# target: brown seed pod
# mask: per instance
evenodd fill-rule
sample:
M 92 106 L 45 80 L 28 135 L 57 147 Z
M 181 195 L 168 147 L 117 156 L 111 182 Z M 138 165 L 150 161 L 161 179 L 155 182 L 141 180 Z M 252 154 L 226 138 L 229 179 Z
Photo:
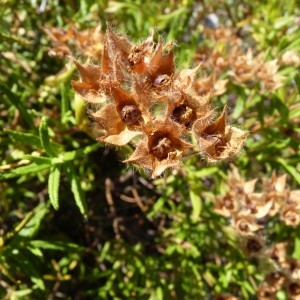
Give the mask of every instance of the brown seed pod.
M 263 248 L 261 244 L 258 240 L 254 239 L 249 239 L 246 244 L 247 250 L 251 253 L 257 253 Z
M 195 120 L 196 119 L 196 115 L 194 111 L 188 106 L 184 104 L 179 106 L 174 109 L 171 115 L 171 119 L 180 124 L 185 126 L 186 127 L 190 127 Z
M 300 295 L 300 284 L 298 280 L 294 280 L 287 283 L 286 288 L 287 292 L 290 297 L 290 299 L 299 299 Z
M 170 139 L 166 137 L 162 137 L 155 141 L 152 147 L 151 148 L 151 152 L 157 159 L 162 160 L 167 158 L 168 157 L 168 153 L 173 151 L 174 149 L 174 148 Z
M 250 234 L 242 234 L 244 235 L 240 235 L 241 241 L 241 247 L 246 256 L 251 257 L 260 257 L 261 255 L 265 255 L 265 240 L 262 236 L 258 235 Z
M 141 112 L 139 108 L 135 105 L 126 105 L 121 109 L 120 114 L 120 116 L 123 122 L 129 125 L 133 125 L 134 124 L 139 120 L 141 116 Z

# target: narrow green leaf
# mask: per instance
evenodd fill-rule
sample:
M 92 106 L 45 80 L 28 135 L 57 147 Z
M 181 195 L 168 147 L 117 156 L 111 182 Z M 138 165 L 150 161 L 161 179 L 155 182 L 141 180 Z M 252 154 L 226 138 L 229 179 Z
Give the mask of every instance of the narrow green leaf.
M 293 258 L 298 259 L 300 259 L 300 238 L 298 237 L 295 238 L 295 243 L 293 255 Z
M 160 199 L 159 197 L 153 206 L 151 210 L 147 215 L 147 217 L 151 218 L 151 217 L 155 216 L 156 213 L 160 211 L 163 207 L 166 201 L 165 197 L 160 197 Z
M 66 119 L 67 112 L 69 112 L 70 111 L 69 104 L 68 90 L 65 84 L 61 84 L 60 88 L 61 94 L 61 121 L 63 124 L 66 123 L 67 117 Z
M 73 193 L 75 201 L 76 204 L 80 211 L 82 215 L 86 215 L 87 213 L 87 206 L 86 202 L 85 195 L 82 189 L 74 168 L 73 164 L 71 162 L 67 162 L 69 163 L 66 163 L 67 169 L 67 175 L 71 185 L 71 189 Z
M 24 175 L 41 172 L 42 171 L 47 169 L 50 168 L 50 164 L 39 164 L 34 163 L 14 169 L 4 173 L 0 173 L 0 181 L 17 177 Z
M 24 237 L 32 237 L 35 235 L 36 235 L 40 228 L 40 226 L 43 221 L 45 216 L 49 211 L 49 207 L 48 203 L 42 203 L 40 204 L 34 208 L 34 214 L 26 225 L 19 231 L 18 235 Z
M 293 42 L 289 44 L 289 46 L 285 48 L 285 51 L 292 50 L 299 51 L 300 47 L 300 37 L 298 38 L 296 38 Z
M 96 143 L 91 145 L 90 145 L 84 148 L 78 149 L 76 150 L 63 153 L 63 161 L 71 161 L 75 159 L 76 158 L 81 158 L 82 156 L 94 151 L 100 146 L 102 146 L 102 144 L 100 143 Z
M 28 111 L 28 108 L 26 108 L 22 101 L 21 96 L 18 95 L 11 91 L 11 89 L 4 84 L 0 84 L 0 90 L 2 90 L 5 94 L 10 103 L 14 105 L 20 112 L 21 117 L 22 117 L 29 126 L 31 128 L 35 128 L 34 124 L 33 119 L 30 115 Z
M 245 100 L 244 100 L 243 96 L 239 96 L 235 104 L 234 110 L 232 116 L 235 120 L 236 119 L 241 115 L 245 108 Z
M 10 140 L 12 142 L 16 144 L 30 145 L 30 146 L 38 148 L 41 148 L 41 144 L 39 136 L 35 135 L 31 133 L 19 132 L 10 130 L 6 130 L 5 133 L 7 133 Z
M 35 248 L 45 249 L 48 250 L 67 251 L 82 251 L 84 248 L 76 244 L 67 242 L 59 241 L 55 241 L 37 240 L 33 240 L 28 243 Z
M 195 193 L 195 191 L 191 190 L 189 193 L 192 206 L 192 213 L 191 218 L 193 221 L 197 221 L 199 218 L 199 217 L 201 210 L 201 199 L 198 193 Z
M 15 290 L 11 292 L 10 296 L 12 300 L 22 299 L 26 299 L 26 296 L 28 296 L 32 293 L 33 293 L 33 289 L 31 289 L 27 288 L 29 289 L 24 289 L 17 291 L 15 291 Z M 27 297 L 27 299 L 31 299 L 28 297 Z
M 60 166 L 59 164 L 51 167 L 49 176 L 48 181 L 48 192 L 50 200 L 51 203 L 55 210 L 58 210 L 59 206 L 59 194 L 60 174 Z
M 191 175 L 192 175 L 198 178 L 202 178 L 208 176 L 209 176 L 219 171 L 220 170 L 216 167 L 207 167 L 205 168 L 204 168 L 198 171 L 193 171 L 192 174 L 188 174 Z
M 296 180 L 299 185 L 300 183 L 300 175 L 299 171 L 296 170 L 295 167 L 292 166 L 287 164 L 287 163 L 284 159 L 280 158 L 277 158 L 276 161 L 283 166 L 286 171 Z
M 300 73 L 297 73 L 294 79 L 299 93 L 300 95 Z
M 46 117 L 43 117 L 41 120 L 39 128 L 39 133 L 42 146 L 45 150 L 48 155 L 52 157 L 58 156 L 57 155 L 57 154 L 53 148 L 50 141 L 49 131 L 47 122 Z
M 277 19 L 274 24 L 274 29 L 278 30 L 284 27 L 286 27 L 290 26 L 295 22 L 295 18 L 297 17 L 293 16 L 285 16 L 283 17 L 277 18 Z
M 272 105 L 274 105 L 277 111 L 278 111 L 283 122 L 286 123 L 288 121 L 289 115 L 289 110 L 287 106 L 278 98 L 280 97 L 274 96 L 272 101 L 273 101 Z
M 51 165 L 52 163 L 52 162 L 51 158 L 47 157 L 38 156 L 30 155 L 26 155 L 22 156 L 22 159 L 31 160 L 29 161 L 34 162 L 39 165 L 43 164 L 47 164 Z

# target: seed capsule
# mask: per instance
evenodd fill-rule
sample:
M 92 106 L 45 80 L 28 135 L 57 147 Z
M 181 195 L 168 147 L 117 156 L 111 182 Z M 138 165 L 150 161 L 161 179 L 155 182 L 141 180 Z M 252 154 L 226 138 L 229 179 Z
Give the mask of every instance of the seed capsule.
M 263 246 L 261 242 L 257 239 L 253 238 L 249 238 L 246 244 L 246 249 L 249 253 L 250 254 L 255 254 L 260 252 L 263 248 Z
M 191 124 L 195 121 L 196 117 L 195 114 L 191 108 L 186 105 L 183 104 L 175 108 L 171 116 L 172 119 L 176 122 L 187 127 L 191 126 Z
M 168 153 L 174 150 L 174 148 L 172 145 L 172 144 L 171 140 L 166 137 L 163 137 L 158 140 L 156 144 L 152 146 L 151 151 L 152 153 L 157 159 L 162 160 L 167 158 L 168 157 Z
M 129 125 L 133 125 L 134 124 L 138 121 L 141 116 L 141 112 L 137 106 L 135 105 L 125 105 L 121 110 L 120 115 L 123 122 Z
M 153 85 L 157 87 L 165 85 L 169 83 L 170 79 L 170 77 L 168 75 L 164 74 L 165 75 L 160 75 L 155 78 L 153 84 Z

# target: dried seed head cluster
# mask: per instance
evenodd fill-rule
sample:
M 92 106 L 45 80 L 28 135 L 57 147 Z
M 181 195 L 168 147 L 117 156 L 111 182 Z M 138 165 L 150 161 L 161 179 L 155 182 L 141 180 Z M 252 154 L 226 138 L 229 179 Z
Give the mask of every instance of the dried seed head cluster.
M 257 293 L 258 299 L 264 300 L 271 299 L 276 299 L 276 293 L 280 290 L 284 289 L 289 299 L 296 300 L 300 300 L 300 260 L 288 257 L 287 252 L 287 242 L 283 243 L 277 243 L 269 250 L 267 254 L 274 262 L 276 266 L 276 270 L 270 272 L 266 274 L 263 282 L 258 286 Z
M 154 42 L 154 33 L 139 44 L 132 43 L 125 37 L 114 33 L 112 29 L 108 28 L 105 36 L 102 56 L 101 65 L 83 64 L 74 59 L 82 81 L 73 81 L 72 84 L 75 91 L 87 101 L 90 115 L 96 124 L 105 130 L 105 134 L 97 138 L 98 141 L 120 146 L 130 143 L 135 144 L 135 149 L 132 155 L 124 162 L 132 163 L 150 170 L 153 178 L 158 176 L 167 168 L 179 165 L 183 156 L 189 153 L 194 146 L 191 142 L 193 134 L 198 144 L 197 149 L 209 162 L 217 162 L 235 157 L 241 150 L 246 138 L 246 133 L 239 129 L 228 125 L 226 118 L 226 107 L 218 118 L 210 103 L 210 91 L 200 91 L 201 81 L 197 76 L 200 66 L 193 69 L 176 70 L 173 49 L 173 43 L 164 44 L 160 37 L 157 43 Z
M 295 227 L 300 224 L 300 190 L 291 190 L 286 185 L 286 174 L 279 177 L 273 173 L 271 178 L 262 178 L 262 192 L 255 192 L 255 187 L 257 179 L 245 182 L 236 168 L 232 166 L 232 172 L 229 173 L 228 182 L 228 192 L 224 195 L 216 197 L 215 211 L 222 215 L 231 219 L 232 224 L 241 235 L 251 235 L 263 228 L 262 222 L 279 213 L 280 218 L 286 225 Z
M 264 281 L 257 287 L 257 298 L 263 300 L 272 299 L 276 299 L 276 293 L 280 290 L 284 289 L 290 299 L 300 300 L 300 260 L 289 257 L 288 250 L 288 242 L 277 243 L 272 246 L 267 246 L 265 234 L 267 221 L 276 215 L 287 225 L 294 227 L 299 226 L 300 222 L 300 190 L 292 190 L 286 186 L 286 174 L 278 177 L 274 172 L 270 178 L 263 178 L 261 182 L 261 192 L 256 192 L 255 187 L 258 180 L 254 179 L 246 182 L 239 173 L 237 168 L 232 165 L 232 170 L 229 174 L 228 179 L 228 190 L 224 195 L 216 197 L 215 210 L 216 212 L 230 219 L 232 225 L 240 237 L 242 250 L 249 257 L 258 257 L 271 260 L 273 266 L 271 272 L 266 274 Z
M 259 53 L 255 54 L 255 50 L 248 46 L 248 50 L 245 50 L 245 44 L 239 36 L 230 28 L 219 28 L 217 29 L 207 29 L 204 32 L 204 37 L 214 41 L 214 48 L 207 46 L 200 47 L 195 58 L 196 61 L 203 61 L 203 67 L 209 71 L 211 75 L 202 79 L 199 88 L 206 89 L 211 89 L 215 90 L 216 94 L 223 94 L 226 90 L 226 85 L 229 79 L 234 81 L 238 85 L 251 85 L 259 83 L 263 91 L 271 91 L 276 89 L 283 84 L 284 77 L 278 74 L 280 64 L 292 64 L 296 66 L 299 64 L 299 57 L 295 52 L 292 59 L 287 59 L 291 57 L 290 53 L 283 55 L 281 60 L 275 59 L 271 61 L 266 61 L 263 53 Z M 229 75 L 227 79 L 223 79 L 226 72 Z
M 104 36 L 101 30 L 102 26 L 101 25 L 80 31 L 74 24 L 71 24 L 66 30 L 54 27 L 50 27 L 44 28 L 44 30 L 50 38 L 52 42 L 52 47 L 49 51 L 49 55 L 54 56 L 63 57 L 69 55 L 83 55 L 90 58 L 99 59 L 103 50 L 103 44 Z

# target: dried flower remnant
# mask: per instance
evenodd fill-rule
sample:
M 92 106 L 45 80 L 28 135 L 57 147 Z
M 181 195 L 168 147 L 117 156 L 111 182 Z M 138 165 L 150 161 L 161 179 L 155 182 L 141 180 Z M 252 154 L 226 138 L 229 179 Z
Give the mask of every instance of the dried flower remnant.
M 233 226 L 240 235 L 249 235 L 263 228 L 262 227 L 262 226 L 257 224 L 255 218 L 252 216 L 245 214 L 238 214 L 232 219 Z
M 217 196 L 216 199 L 214 211 L 222 215 L 227 218 L 231 217 L 237 212 L 239 208 L 238 201 L 238 197 L 232 197 L 231 193 L 228 193 L 224 196 Z
M 224 294 L 217 294 L 214 298 L 214 300 L 238 300 L 238 298 L 230 294 L 226 294 L 228 293 Z
M 262 88 L 266 90 L 271 91 L 276 89 L 283 85 L 283 80 L 284 82 L 285 77 L 279 74 L 278 73 L 279 65 L 277 59 L 270 61 L 264 63 L 259 69 L 257 73 L 257 77 L 262 83 Z
M 181 91 L 176 92 L 178 93 L 173 93 L 172 98 L 170 96 L 169 100 L 166 115 L 172 120 L 183 127 L 183 130 L 190 130 L 193 124 L 197 119 L 201 118 L 210 112 L 210 95 L 202 96 L 197 96 L 188 94 Z
M 280 63 L 284 65 L 290 65 L 295 67 L 299 67 L 300 65 L 300 54 L 293 50 L 289 50 L 284 53 L 283 54 L 280 59 Z
M 67 29 L 64 29 L 52 27 L 44 28 L 44 30 L 50 38 L 52 42 L 52 46 L 49 51 L 49 55 L 61 57 L 73 55 L 83 55 L 90 58 L 95 59 L 99 59 L 103 50 L 103 44 L 104 36 L 102 32 L 102 28 L 101 24 L 94 27 L 83 30 L 78 29 L 75 24 L 71 24 Z
M 289 299 L 294 300 L 299 300 L 300 298 L 300 283 L 299 279 L 297 280 L 292 280 L 286 283 L 286 290 L 289 297 Z
M 276 289 L 272 286 L 264 282 L 258 286 L 257 291 L 256 293 L 259 300 L 275 300 L 276 298 Z
M 296 279 L 300 279 L 300 259 L 297 259 L 291 258 L 287 260 L 286 266 L 286 270 L 288 270 L 290 278 Z
M 247 216 L 251 217 L 254 223 L 258 224 L 261 220 L 265 220 L 279 213 L 280 219 L 290 226 L 297 227 L 300 222 L 300 190 L 290 190 L 286 185 L 286 174 L 277 177 L 275 173 L 272 174 L 271 178 L 262 178 L 262 192 L 255 192 L 255 186 L 258 178 L 245 182 L 239 173 L 237 168 L 232 166 L 232 170 L 229 174 L 228 179 L 228 187 L 229 191 L 223 196 L 218 196 L 215 205 L 215 211 L 227 217 L 233 217 L 233 227 L 237 226 L 236 221 L 239 220 L 240 216 Z M 224 206 L 219 205 L 226 202 L 227 203 L 236 203 L 238 200 L 239 206 L 235 205 L 236 209 L 234 210 L 229 210 Z
M 204 61 L 204 66 L 209 72 L 214 74 L 216 80 L 223 79 L 225 73 L 236 85 L 249 85 L 260 84 L 262 91 L 271 91 L 276 89 L 282 85 L 285 78 L 278 74 L 279 65 L 277 60 L 266 61 L 264 53 L 258 53 L 251 44 L 249 45 L 240 38 L 234 30 L 233 28 L 220 28 L 215 30 L 211 29 L 204 32 L 204 37 L 214 41 L 214 46 L 210 48 L 206 46 L 199 49 L 195 58 L 195 62 Z M 281 64 L 292 64 L 297 66 L 299 59 L 295 53 L 289 53 L 283 55 L 280 61 Z M 224 89 L 220 89 L 220 93 L 224 91 Z
M 192 139 L 191 135 L 195 134 L 199 142 L 200 152 L 206 155 L 211 162 L 232 158 L 242 149 L 247 133 L 228 125 L 225 116 L 225 108 L 218 120 L 212 121 L 214 112 L 211 108 L 210 93 L 200 94 L 199 87 L 198 71 L 201 65 L 191 69 L 186 69 L 176 72 L 174 54 L 172 48 L 174 43 L 164 44 L 160 37 L 155 45 L 153 33 L 141 43 L 137 44 L 131 42 L 127 38 L 115 33 L 109 25 L 104 39 L 101 65 L 81 64 L 77 60 L 72 59 L 77 67 L 81 80 L 72 82 L 73 88 L 88 104 L 88 111 L 91 118 L 98 127 L 102 128 L 102 135 L 96 138 L 98 141 L 120 146 L 130 143 L 135 147 L 133 154 L 124 161 L 150 170 L 153 178 L 158 176 L 168 168 L 180 165 L 183 157 L 190 154 L 190 149 L 198 147 L 189 143 Z
M 287 247 L 287 243 L 285 242 L 281 243 L 276 243 L 269 252 L 268 255 L 276 264 L 282 267 L 282 266 L 286 265 Z
M 290 204 L 285 204 L 281 210 L 280 213 L 280 219 L 286 223 L 286 225 L 292 226 L 293 227 L 297 227 L 300 223 L 300 209 L 299 205 L 292 203 Z
M 281 271 L 278 271 L 270 273 L 265 276 L 265 280 L 268 284 L 270 286 L 274 287 L 276 291 L 277 291 L 282 288 L 282 287 L 284 283 L 286 278 L 285 274 Z
M 171 121 L 156 120 L 143 126 L 143 129 L 147 139 L 140 141 L 131 157 L 124 162 L 129 162 L 134 163 L 152 171 L 152 177 L 158 176 L 167 168 L 179 165 L 182 154 L 185 150 L 192 148 L 192 145 L 180 138 L 180 127 Z
M 194 123 L 193 127 L 193 131 L 198 141 L 200 150 L 204 157 L 210 162 L 218 162 L 224 160 L 231 159 L 237 156 L 241 150 L 244 144 L 247 134 L 243 131 L 237 128 L 230 126 L 226 125 L 226 106 L 221 115 L 215 121 L 211 122 L 211 115 L 208 114 L 204 117 L 199 119 Z
M 241 243 L 242 249 L 247 256 L 252 257 L 257 257 L 261 255 L 263 255 L 263 253 L 265 249 L 265 241 L 262 237 L 255 235 L 250 235 L 252 234 L 248 235 L 241 236 Z

